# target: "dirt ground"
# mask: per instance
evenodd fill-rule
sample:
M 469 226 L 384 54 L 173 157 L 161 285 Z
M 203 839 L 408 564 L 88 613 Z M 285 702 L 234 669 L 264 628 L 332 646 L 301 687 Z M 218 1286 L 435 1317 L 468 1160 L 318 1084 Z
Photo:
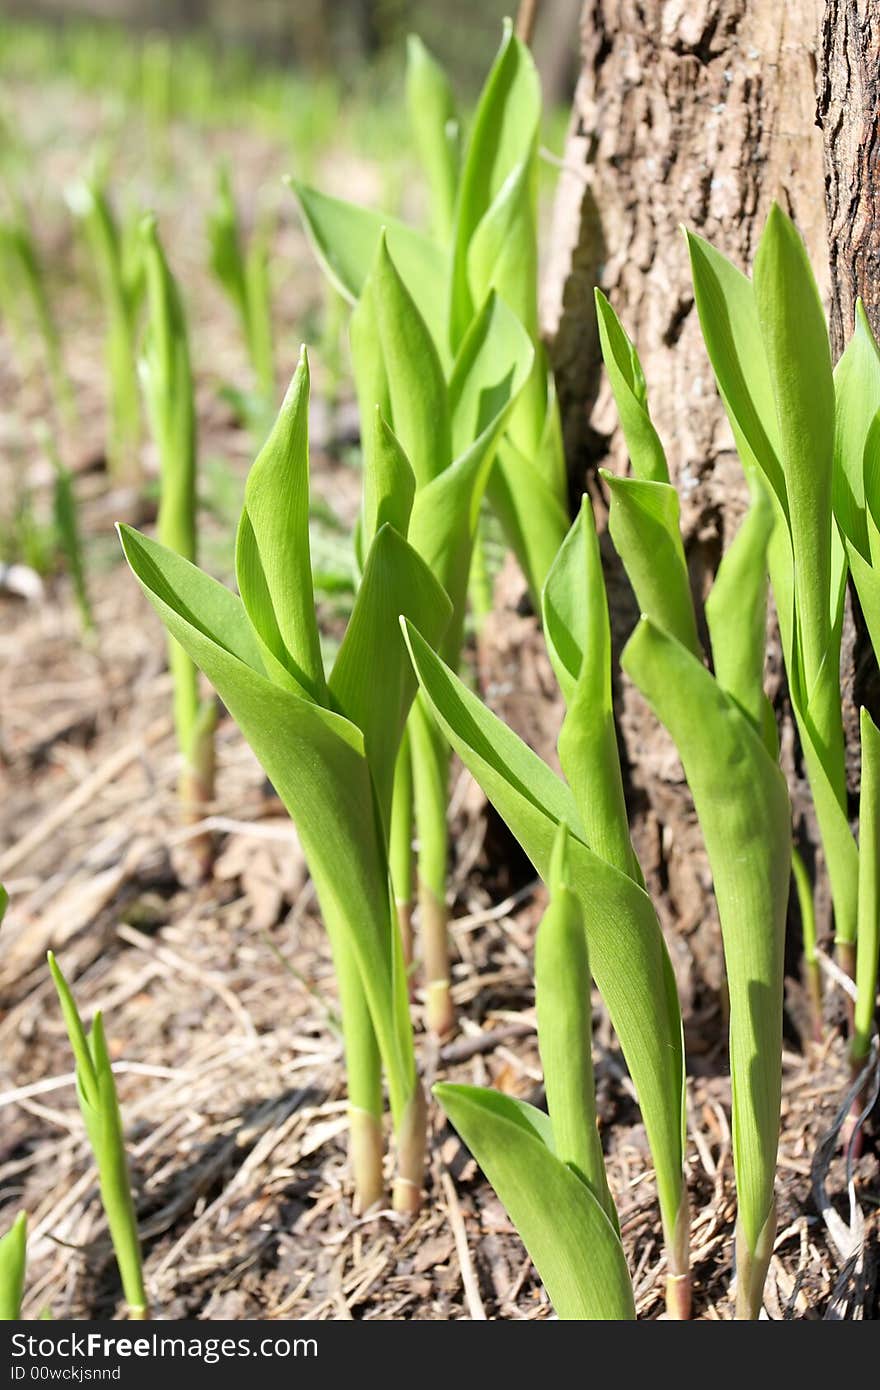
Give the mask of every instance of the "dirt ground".
M 51 265 L 79 426 L 60 441 L 77 480 L 98 638 L 83 642 L 68 579 L 50 575 L 40 601 L 0 597 L 0 875 L 12 894 L 0 955 L 0 1229 L 20 1206 L 30 1215 L 27 1316 L 49 1305 L 55 1317 L 110 1318 L 119 1310 L 120 1291 L 72 1083 L 70 1054 L 44 958 L 55 949 L 86 1015 L 104 1009 L 128 1135 L 150 1294 L 160 1318 L 547 1318 L 553 1312 L 499 1202 L 436 1110 L 427 1202 L 411 1225 L 387 1210 L 354 1216 L 345 1167 L 345 1097 L 330 955 L 294 832 L 233 723 L 219 723 L 216 801 L 209 821 L 218 849 L 213 878 L 194 890 L 178 882 L 173 865 L 181 840 L 163 632 L 116 556 L 113 520 L 151 524 L 150 503 L 110 484 L 103 461 L 104 396 L 99 307 L 82 283 L 82 258 L 58 197 L 103 119 L 97 103 L 42 103 L 23 90 L 14 104 L 30 112 L 27 138 L 40 153 L 39 240 Z M 827 1030 L 821 1046 L 809 1045 L 796 957 L 788 987 L 778 1233 L 766 1296 L 771 1319 L 877 1317 L 878 1147 L 870 1121 L 852 1170 L 851 1207 L 844 1158 L 824 1141 L 848 1090 L 840 987 L 827 980 Z M 419 1029 L 419 1059 L 426 1082 L 446 1078 L 492 1085 L 541 1102 L 530 950 L 544 898 L 533 872 L 467 775 L 458 771 L 452 793 L 456 1038 L 440 1048 Z M 218 388 L 248 374 L 232 312 L 208 278 L 202 224 L 213 181 L 203 145 L 233 158 L 237 193 L 247 208 L 290 167 L 289 154 L 266 137 L 173 132 L 173 178 L 156 197 L 191 311 L 203 460 L 221 461 L 227 486 L 206 517 L 205 563 L 228 578 L 231 526 L 251 446 Z M 688 1162 L 697 1318 L 730 1318 L 734 1203 L 720 944 L 715 921 L 664 922 L 682 993 L 689 1067 Z M 599 999 L 595 999 L 595 1060 L 602 1135 L 641 1318 L 661 1316 L 665 1275 L 653 1175 L 635 1099 Z M 521 586 L 510 568 L 502 574 L 484 674 L 489 702 L 549 757 L 561 714 L 534 617 L 521 614 Z M 23 473 L 43 506 L 50 474 L 32 431 L 49 409 L 41 371 L 23 372 L 5 338 L 0 351 L 0 485 Z M 312 485 L 346 524 L 357 506 L 358 477 L 347 461 L 353 436 L 350 395 L 314 360 Z M 279 192 L 276 245 L 279 372 L 292 370 L 300 339 L 319 322 L 320 283 L 290 205 Z M 380 195 L 375 169 L 331 159 L 324 183 L 370 202 Z M 142 153 L 135 134 L 119 155 L 137 196 Z

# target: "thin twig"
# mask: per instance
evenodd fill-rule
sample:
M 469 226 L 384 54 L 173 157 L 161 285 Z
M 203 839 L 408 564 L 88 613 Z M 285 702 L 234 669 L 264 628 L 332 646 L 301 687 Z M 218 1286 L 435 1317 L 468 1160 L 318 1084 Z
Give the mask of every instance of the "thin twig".
M 12 1103 L 16 1103 L 74 1085 L 76 1081 L 76 1074 L 72 1072 L 68 1074 L 45 1078 L 39 1081 L 0 1093 L 0 1108 Z M 132 1074 L 162 1079 L 177 1079 L 179 1072 L 170 1068 L 132 1062 L 114 1062 L 112 1068 L 114 1075 Z
M 469 1250 L 465 1225 L 454 1184 L 448 1172 L 444 1168 L 441 1177 L 450 1224 L 455 1242 L 466 1300 L 472 1320 L 487 1320 Z
M 168 836 L 168 843 L 176 845 L 197 837 L 208 832 L 223 833 L 251 837 L 298 847 L 300 842 L 292 822 L 285 825 L 262 825 L 256 822 L 241 821 L 218 815 L 210 815 Z
M 442 1048 L 440 1052 L 440 1059 L 447 1065 L 466 1061 L 476 1055 L 484 1054 L 520 1037 L 535 1033 L 536 1025 L 534 1021 L 525 1021 L 501 1028 L 478 1033 L 474 1036 L 460 1038 Z
M 540 885 L 540 880 L 535 880 L 512 894 L 492 908 L 453 919 L 449 926 L 456 932 L 471 931 L 482 925 L 502 919 L 510 914 L 512 910 L 533 896 Z
M 876 1035 L 866 1065 L 850 1086 L 838 1110 L 833 1123 L 818 1145 L 813 1158 L 811 1179 L 814 1200 L 839 1258 L 841 1269 L 826 1315 L 826 1320 L 841 1320 L 852 1302 L 854 1318 L 862 1316 L 865 1279 L 865 1216 L 856 1196 L 853 1167 L 854 1139 L 880 1094 L 880 1059 Z M 850 1116 L 857 1097 L 868 1091 L 866 1103 L 853 1128 L 847 1152 L 847 1183 L 850 1213 L 848 1224 L 836 1211 L 826 1190 L 825 1181 L 840 1133 Z
M 816 957 L 823 972 L 831 978 L 851 999 L 855 1000 L 857 996 L 857 988 L 855 983 L 840 967 L 835 961 L 822 950 L 817 948 Z
M 516 36 L 526 45 L 530 45 L 533 37 L 539 6 L 539 0 L 520 0 L 515 27 Z

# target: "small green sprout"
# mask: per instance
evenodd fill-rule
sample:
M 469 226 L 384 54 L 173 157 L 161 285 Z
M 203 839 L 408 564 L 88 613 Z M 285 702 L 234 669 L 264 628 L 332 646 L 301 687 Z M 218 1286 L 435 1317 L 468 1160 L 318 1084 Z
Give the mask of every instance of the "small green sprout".
M 121 1118 L 114 1079 L 100 1012 L 95 1013 L 90 1034 L 85 1033 L 73 996 L 53 954 L 49 952 L 48 963 L 57 991 L 76 1066 L 77 1097 L 98 1171 L 101 1196 L 118 1265 L 129 1316 L 132 1320 L 149 1319 L 149 1307 L 144 1285 L 140 1247 Z
M 67 195 L 72 210 L 82 223 L 98 277 L 107 323 L 106 352 L 110 399 L 110 424 L 107 449 L 108 466 L 115 477 L 124 481 L 140 481 L 139 447 L 141 436 L 140 398 L 137 377 L 137 319 L 141 293 L 140 266 L 126 254 L 126 229 L 121 232 L 101 179 L 96 175 L 74 186 Z
M 224 163 L 218 170 L 216 200 L 208 221 L 211 267 L 239 316 L 254 376 L 259 405 L 256 412 L 262 438 L 266 415 L 271 422 L 275 410 L 276 390 L 269 261 L 269 229 L 265 222 L 257 226 L 246 245 L 233 194 L 229 169 Z
M 186 322 L 179 289 L 169 268 L 158 235 L 155 219 L 147 216 L 142 225 L 143 248 L 149 316 L 141 373 L 148 415 L 160 460 L 160 495 L 158 534 L 161 543 L 194 563 L 197 557 L 197 451 L 195 403 Z M 217 714 L 215 700 L 200 695 L 198 668 L 175 640 L 169 637 L 168 652 L 174 687 L 174 717 L 182 765 L 179 787 L 182 812 L 187 823 L 201 820 L 214 795 L 214 732 Z M 178 860 L 182 873 L 199 881 L 207 876 L 213 852 L 210 834 L 188 841 Z
M 26 1270 L 27 1218 L 22 1211 L 16 1218 L 11 1228 L 0 1240 L 0 1321 L 20 1320 Z

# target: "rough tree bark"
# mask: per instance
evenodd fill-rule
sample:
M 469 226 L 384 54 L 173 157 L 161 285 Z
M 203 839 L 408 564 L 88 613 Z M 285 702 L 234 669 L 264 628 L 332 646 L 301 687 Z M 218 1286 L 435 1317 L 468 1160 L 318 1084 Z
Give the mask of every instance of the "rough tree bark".
M 694 588 L 702 596 L 743 512 L 746 489 L 701 340 L 680 223 L 699 231 L 743 267 L 750 266 L 769 203 L 777 197 L 798 222 L 831 312 L 836 352 L 850 330 L 857 293 L 880 329 L 880 132 L 878 128 L 880 9 L 876 0 L 612 0 L 586 0 L 581 16 L 582 62 L 554 221 L 554 242 L 545 285 L 545 321 L 555 362 L 575 485 L 587 484 L 602 506 L 594 470 L 600 460 L 621 472 L 626 465 L 610 393 L 600 371 L 591 290 L 601 284 L 639 348 L 648 384 L 651 408 L 681 494 L 684 531 Z M 623 685 L 619 693 L 620 730 L 629 768 L 637 843 L 665 915 L 688 938 L 694 979 L 711 972 L 709 952 L 700 963 L 697 925 L 714 915 L 708 869 L 675 752 L 635 691 Z M 609 545 L 606 554 L 616 637 L 624 640 L 637 615 Z M 783 739 L 805 838 L 816 841 L 789 723 Z M 845 646 L 848 686 L 863 655 L 851 620 Z M 777 651 L 771 651 L 770 684 L 784 716 L 784 689 Z
M 880 324 L 880 80 L 880 9 L 875 0 L 827 0 L 823 16 L 818 111 L 824 137 L 826 200 L 828 219 L 830 272 L 834 290 L 831 311 L 832 346 L 838 356 L 852 327 L 856 298 L 862 297 L 876 335 Z

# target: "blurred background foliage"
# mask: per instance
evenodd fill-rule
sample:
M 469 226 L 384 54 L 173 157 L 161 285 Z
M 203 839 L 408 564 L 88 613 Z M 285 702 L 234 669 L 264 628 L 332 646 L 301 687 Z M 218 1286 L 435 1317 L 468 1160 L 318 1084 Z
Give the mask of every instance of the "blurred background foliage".
M 362 82 L 366 73 L 380 80 L 390 71 L 393 80 L 401 43 L 407 32 L 417 31 L 451 74 L 463 101 L 473 99 L 496 49 L 502 17 L 516 11 L 516 0 L 446 0 L 440 5 L 434 0 L 1 0 L 0 17 L 31 23 L 43 44 L 53 44 L 59 68 L 70 62 L 72 47 L 90 37 L 103 49 L 113 27 L 140 34 L 148 48 L 161 35 L 207 43 L 222 61 L 246 70 L 255 65 L 291 68 L 316 76 L 332 76 L 345 86 Z M 539 4 L 533 46 L 549 105 L 564 103 L 570 96 L 576 72 L 578 0 L 545 0 Z M 0 31 L 0 48 L 8 36 Z

